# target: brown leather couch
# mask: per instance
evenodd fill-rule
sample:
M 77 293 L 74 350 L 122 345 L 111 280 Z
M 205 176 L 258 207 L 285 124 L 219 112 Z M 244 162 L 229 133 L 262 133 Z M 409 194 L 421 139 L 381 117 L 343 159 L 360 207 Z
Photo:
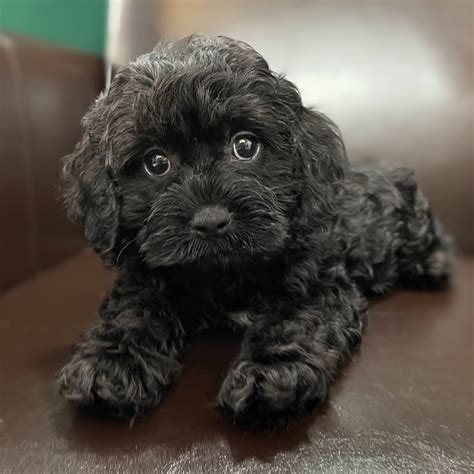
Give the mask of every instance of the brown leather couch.
M 60 157 L 71 151 L 78 138 L 80 119 L 103 86 L 103 64 L 99 58 L 55 47 L 10 34 L 0 32 L 0 209 L 1 221 L 0 244 L 0 291 L 58 262 L 77 251 L 84 244 L 80 230 L 69 224 L 65 219 L 57 198 L 58 166 Z
M 472 191 L 473 127 L 473 22 L 469 2 L 453 2 L 457 7 L 433 9 L 434 2 L 419 3 L 416 11 L 400 8 L 397 17 L 407 36 L 405 47 L 415 59 L 429 84 L 443 85 L 435 107 L 427 112 L 417 91 L 404 84 L 410 98 L 402 103 L 390 85 L 375 89 L 384 92 L 383 100 L 375 96 L 363 111 L 348 110 L 342 123 L 352 160 L 381 155 L 386 159 L 414 167 L 433 206 L 458 240 L 458 253 L 452 290 L 434 293 L 396 291 L 371 303 L 369 325 L 362 345 L 340 375 L 326 403 L 314 413 L 279 433 L 242 433 L 213 412 L 210 404 L 226 369 L 237 350 L 240 338 L 221 334 L 206 334 L 184 357 L 184 374 L 159 407 L 133 425 L 97 418 L 64 402 L 56 393 L 53 376 L 68 355 L 69 348 L 95 319 L 96 307 L 114 278 L 87 248 L 50 269 L 43 269 L 83 245 L 77 230 L 67 225 L 53 196 L 59 156 L 71 149 L 77 135 L 79 118 L 102 84 L 101 64 L 95 59 L 5 35 L 0 36 L 1 120 L 0 179 L 2 285 L 18 283 L 0 296 L 0 472 L 323 472 L 470 472 L 474 471 L 473 432 L 473 270 Z M 373 64 L 394 53 L 380 28 L 379 47 L 368 49 L 364 62 Z M 393 12 L 380 3 L 372 6 L 381 20 L 390 21 Z M 372 112 L 384 131 L 384 141 L 373 130 Z M 374 80 L 390 80 L 382 69 Z M 424 48 L 409 43 L 422 37 Z M 351 60 L 348 68 L 357 68 L 357 61 Z M 20 279 L 37 272 L 35 276 L 19 283 Z M 434 69 L 426 58 L 436 58 Z

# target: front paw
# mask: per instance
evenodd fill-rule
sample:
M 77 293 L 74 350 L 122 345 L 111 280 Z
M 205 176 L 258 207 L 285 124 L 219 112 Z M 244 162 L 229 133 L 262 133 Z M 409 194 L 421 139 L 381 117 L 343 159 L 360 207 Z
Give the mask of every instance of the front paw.
M 262 364 L 251 361 L 240 361 L 231 368 L 222 385 L 217 398 L 217 407 L 226 415 L 231 417 L 236 424 L 244 428 L 257 429 L 274 429 L 286 426 L 289 420 L 308 412 L 325 399 L 327 393 L 328 377 L 323 373 L 304 362 L 296 361 L 271 364 Z
M 94 408 L 108 415 L 123 418 L 131 418 L 158 404 L 165 389 L 180 370 L 179 363 L 166 357 L 148 359 L 137 352 L 104 351 L 96 347 L 92 351 L 80 346 L 73 354 L 71 358 L 59 372 L 57 378 L 59 390 L 63 397 L 70 401 L 80 405 Z

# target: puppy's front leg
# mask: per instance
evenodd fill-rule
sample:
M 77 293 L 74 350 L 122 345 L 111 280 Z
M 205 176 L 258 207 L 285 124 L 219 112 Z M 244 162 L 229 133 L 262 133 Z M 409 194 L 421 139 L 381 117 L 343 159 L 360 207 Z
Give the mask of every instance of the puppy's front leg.
M 81 342 L 74 347 L 71 357 L 58 374 L 58 383 L 60 391 L 65 398 L 78 404 L 95 407 L 110 415 L 122 417 L 132 417 L 158 404 L 165 389 L 175 378 L 180 371 L 180 365 L 177 358 L 183 345 L 184 332 L 179 320 L 164 302 L 160 302 L 154 289 L 131 281 L 127 276 L 121 275 L 117 280 L 114 288 L 101 305 L 99 323 L 83 336 Z
M 336 372 L 338 365 L 350 356 L 351 349 L 360 339 L 366 318 L 366 303 L 352 284 L 346 291 L 339 286 L 321 289 L 318 296 L 308 300 L 291 314 L 262 316 L 249 327 L 245 335 L 240 353 L 232 365 L 223 383 L 217 398 L 217 406 L 227 415 L 231 416 L 238 425 L 250 428 L 272 428 L 284 426 L 291 418 L 306 413 L 326 398 L 328 387 Z

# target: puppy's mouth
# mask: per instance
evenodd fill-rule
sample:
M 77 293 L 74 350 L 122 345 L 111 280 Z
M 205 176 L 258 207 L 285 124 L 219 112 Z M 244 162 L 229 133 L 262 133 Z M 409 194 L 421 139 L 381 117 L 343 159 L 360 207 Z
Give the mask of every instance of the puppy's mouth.
M 144 259 L 150 267 L 154 267 L 192 264 L 206 266 L 228 266 L 237 265 L 249 259 L 268 256 L 282 248 L 286 239 L 286 233 L 285 226 L 273 224 L 262 225 L 256 234 L 252 234 L 251 229 L 245 229 L 234 220 L 224 228 L 217 228 L 202 230 L 191 228 L 186 234 L 176 231 L 175 235 L 171 236 L 171 229 L 167 229 L 162 232 L 155 232 L 142 244 L 140 249 Z
M 152 268 L 180 265 L 199 265 L 205 267 L 217 266 L 222 267 L 235 266 L 252 259 L 266 258 L 283 248 L 287 237 L 287 221 L 282 213 L 254 207 L 252 211 L 245 209 L 233 209 L 220 205 L 202 206 L 190 220 L 178 214 L 171 216 L 162 216 L 158 210 L 147 227 L 142 230 L 139 237 L 141 254 L 146 263 Z

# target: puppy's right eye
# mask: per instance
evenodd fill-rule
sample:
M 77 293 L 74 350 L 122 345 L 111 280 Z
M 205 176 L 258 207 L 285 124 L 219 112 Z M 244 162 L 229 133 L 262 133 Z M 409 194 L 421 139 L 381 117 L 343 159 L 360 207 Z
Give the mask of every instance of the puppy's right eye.
M 249 132 L 241 132 L 233 136 L 232 142 L 232 148 L 233 154 L 235 158 L 241 161 L 250 161 L 256 158 L 259 154 L 261 149 L 261 145 L 256 136 Z
M 152 176 L 162 177 L 166 175 L 170 171 L 171 167 L 171 162 L 167 157 L 163 155 L 158 152 L 154 152 L 147 155 L 144 160 L 144 165 L 146 172 Z

